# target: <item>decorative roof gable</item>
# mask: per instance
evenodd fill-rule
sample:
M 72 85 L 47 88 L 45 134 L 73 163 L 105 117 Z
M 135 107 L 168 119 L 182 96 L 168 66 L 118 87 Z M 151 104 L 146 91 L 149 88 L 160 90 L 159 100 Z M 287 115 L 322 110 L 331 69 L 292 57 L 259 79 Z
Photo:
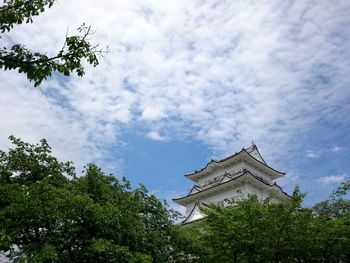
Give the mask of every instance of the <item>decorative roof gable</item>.
M 263 163 L 266 164 L 265 160 L 264 160 L 259 151 L 257 147 L 254 143 L 251 144 L 253 145 L 248 148 L 244 150 L 246 150 L 246 152 L 247 152 L 253 157 Z
M 243 148 L 241 151 L 221 160 L 211 160 L 205 167 L 198 171 L 192 172 L 194 173 L 185 174 L 186 177 L 194 181 L 218 169 L 221 169 L 222 167 L 231 163 L 239 161 L 244 159 L 248 162 L 252 163 L 270 173 L 272 178 L 276 179 L 277 178 L 284 175 L 286 173 L 276 170 L 268 165 L 266 163 L 262 157 L 256 145 L 254 144 L 247 149 Z
M 182 221 L 182 225 L 190 223 L 203 219 L 205 216 L 200 210 L 201 207 L 205 206 L 205 204 L 200 202 L 197 202 L 192 209 L 188 216 Z

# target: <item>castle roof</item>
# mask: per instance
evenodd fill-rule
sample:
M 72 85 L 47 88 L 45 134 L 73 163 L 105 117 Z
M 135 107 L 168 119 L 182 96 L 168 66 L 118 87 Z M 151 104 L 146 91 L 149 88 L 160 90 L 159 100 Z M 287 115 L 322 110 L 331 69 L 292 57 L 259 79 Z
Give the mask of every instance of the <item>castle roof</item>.
M 281 196 L 286 198 L 284 199 L 289 199 L 290 196 L 282 190 L 282 188 L 275 183 L 271 184 L 264 179 L 255 175 L 249 171 L 245 169 L 243 169 L 241 174 L 235 175 L 230 175 L 229 173 L 225 173 L 224 175 L 219 177 L 219 179 L 208 187 L 204 188 L 199 188 L 201 187 L 195 185 L 190 191 L 188 195 L 183 197 L 178 198 L 174 198 L 173 201 L 181 205 L 186 205 L 193 202 L 196 202 L 204 197 L 214 195 L 218 192 L 220 192 L 228 188 L 232 188 L 235 185 L 242 183 L 246 183 L 248 182 L 256 185 L 259 187 L 263 188 L 269 192 L 273 195 Z
M 212 160 L 207 163 L 205 167 L 198 171 L 192 172 L 194 173 L 185 174 L 186 177 L 196 182 L 197 180 L 218 169 L 224 168 L 229 166 L 236 162 L 243 160 L 247 162 L 261 170 L 263 170 L 270 175 L 272 179 L 276 179 L 284 175 L 285 173 L 277 170 L 271 167 L 265 162 L 260 153 L 256 145 L 254 143 L 252 146 L 246 149 L 244 148 L 239 152 L 220 160 Z
M 187 224 L 196 222 L 200 220 L 204 219 L 204 215 L 201 213 L 200 208 L 201 208 L 208 205 L 201 202 L 196 202 L 188 216 L 181 222 L 182 225 L 186 225 Z

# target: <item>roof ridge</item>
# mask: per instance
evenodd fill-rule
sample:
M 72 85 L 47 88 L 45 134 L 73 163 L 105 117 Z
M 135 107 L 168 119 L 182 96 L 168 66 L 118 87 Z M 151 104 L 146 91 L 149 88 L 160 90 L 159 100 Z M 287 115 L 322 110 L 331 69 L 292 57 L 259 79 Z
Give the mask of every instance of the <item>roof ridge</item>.
M 195 170 L 195 172 L 186 174 L 185 173 L 185 177 L 188 177 L 201 172 L 208 168 L 209 165 L 214 162 L 215 163 L 217 164 L 223 162 L 232 158 L 244 152 L 246 153 L 255 160 L 267 167 L 280 174 L 285 174 L 285 172 L 281 172 L 275 169 L 268 165 L 262 157 L 258 149 L 256 145 L 255 144 L 251 146 L 248 148 L 255 147 L 254 149 L 257 149 L 258 152 L 262 159 L 262 161 L 261 161 L 250 154 L 250 152 L 248 152 L 248 149 L 242 148 L 242 150 L 238 152 L 223 159 L 216 161 L 212 159 L 211 160 L 210 162 L 209 162 L 201 169 L 199 171 Z
M 185 174 L 186 177 L 195 174 L 204 170 L 212 163 L 215 162 L 215 163 L 219 163 L 227 160 L 234 157 L 235 156 L 239 154 L 244 151 L 246 150 L 243 147 L 242 150 L 220 160 L 217 160 L 211 159 L 211 161 L 206 164 L 205 167 L 204 167 L 197 171 L 196 169 L 195 172 L 191 173 Z
M 226 183 L 231 182 L 243 176 L 243 175 L 250 174 L 253 178 L 266 185 L 272 187 L 276 186 L 280 189 L 282 193 L 290 197 L 287 193 L 283 191 L 281 187 L 275 183 L 273 184 L 268 183 L 266 180 L 259 180 L 261 179 L 248 170 L 245 171 L 245 172 L 232 178 L 228 181 L 221 183 L 222 181 L 218 184 L 213 185 L 212 187 L 206 188 L 198 192 L 191 194 L 187 194 L 186 196 L 178 198 L 174 198 L 172 199 L 173 201 L 187 198 L 187 197 L 195 195 L 203 192 L 218 186 L 222 185 Z

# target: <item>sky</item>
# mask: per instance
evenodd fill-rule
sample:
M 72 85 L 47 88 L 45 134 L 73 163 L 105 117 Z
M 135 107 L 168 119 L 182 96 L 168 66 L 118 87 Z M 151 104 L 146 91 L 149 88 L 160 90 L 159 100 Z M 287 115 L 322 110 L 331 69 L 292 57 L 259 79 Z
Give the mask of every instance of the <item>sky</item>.
M 74 75 L 66 77 L 55 74 L 37 88 L 22 75 L 15 71 L 0 71 L 0 148 L 6 150 L 11 146 L 7 136 L 12 134 L 34 144 L 45 137 L 53 148 L 54 154 L 62 161 L 73 160 L 76 166 L 78 175 L 86 163 L 95 162 L 108 173 L 127 177 L 136 188 L 141 182 L 156 196 L 167 199 L 170 205 L 177 208 L 170 199 L 186 194 L 192 183 L 183 175 L 203 168 L 210 159 L 221 159 L 255 143 L 267 164 L 287 174 L 277 181 L 289 194 L 297 184 L 306 194 L 305 205 L 311 205 L 326 198 L 341 182 L 350 178 L 350 4 L 349 0 L 291 1 L 256 1 L 250 0 L 222 1 L 170 0 L 122 1 L 60 0 L 34 20 L 32 24 L 17 25 L 9 34 L 2 34 L 2 46 L 21 42 L 29 49 L 53 55 L 62 47 L 66 33 L 73 35 L 83 22 L 92 26 L 95 31 L 91 41 L 109 49 L 96 68 L 87 65 L 83 79 Z

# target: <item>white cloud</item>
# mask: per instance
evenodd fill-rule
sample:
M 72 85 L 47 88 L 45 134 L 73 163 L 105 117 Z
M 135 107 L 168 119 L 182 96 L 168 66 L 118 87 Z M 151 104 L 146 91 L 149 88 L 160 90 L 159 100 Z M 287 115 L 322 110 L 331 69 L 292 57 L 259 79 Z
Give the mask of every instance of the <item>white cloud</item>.
M 162 110 L 162 109 L 152 106 L 148 106 L 150 107 L 144 107 L 146 108 L 142 111 L 141 120 L 152 121 L 158 120 L 164 118 L 165 116 L 165 115 Z
M 113 1 L 101 0 L 97 6 L 95 1 L 62 0 L 56 3 L 50 10 L 34 18 L 34 24 L 17 26 L 10 35 L 12 41 L 22 42 L 34 50 L 48 50 L 49 55 L 60 49 L 67 27 L 72 32 L 83 21 L 97 29 L 93 40 L 111 48 L 112 52 L 106 55 L 97 68 L 88 67 L 84 78 L 71 77 L 62 83 L 62 79 L 53 79 L 42 87 L 60 97 L 60 101 L 51 95 L 44 96 L 41 90 L 34 90 L 24 81 L 17 81 L 18 75 L 5 72 L 1 75 L 8 87 L 1 90 L 3 102 L 0 106 L 0 111 L 9 121 L 9 125 L 2 124 L 1 133 L 7 135 L 11 133 L 30 138 L 47 137 L 69 158 L 82 155 L 84 160 L 103 157 L 104 147 L 116 142 L 118 133 L 128 123 L 139 122 L 152 132 L 145 135 L 153 139 L 171 138 L 196 139 L 208 144 L 219 155 L 229 154 L 254 140 L 264 152 L 268 160 L 279 158 L 293 148 L 302 148 L 301 143 L 293 143 L 302 130 L 306 134 L 320 119 L 344 122 L 350 97 L 348 90 L 350 61 L 349 40 L 350 6 L 348 1 L 273 1 L 161 1 L 156 0 L 134 1 Z M 161 136 L 153 127 L 165 134 Z
M 346 173 L 341 175 L 335 175 L 325 176 L 318 178 L 318 181 L 323 184 L 332 184 L 336 183 L 338 184 L 344 181 L 347 177 Z
M 340 152 L 346 150 L 346 148 L 345 147 L 335 146 L 336 145 L 332 146 L 333 147 L 329 150 L 332 152 Z
M 316 151 L 308 150 L 305 155 L 310 158 L 316 158 L 320 156 L 321 154 L 321 152 L 320 151 Z
M 76 111 L 59 104 L 55 99 L 47 96 L 38 89 L 34 89 L 23 76 L 18 76 L 18 73 L 14 72 L 9 73 L 0 72 L 0 78 L 3 78 L 0 99 L 0 129 L 1 133 L 0 142 L 1 149 L 5 149 L 12 147 L 8 138 L 9 135 L 14 135 L 27 142 L 36 143 L 42 138 L 46 138 L 48 142 L 53 148 L 53 153 L 62 161 L 73 161 L 77 166 L 77 171 L 79 175 L 83 165 L 93 161 L 102 164 L 108 152 L 98 146 L 105 141 L 111 141 L 107 138 L 116 138 L 117 134 L 116 129 L 109 124 L 102 124 L 91 122 L 91 120 L 82 118 L 80 113 Z M 114 169 L 119 168 L 115 164 Z
M 160 141 L 166 141 L 167 139 L 167 137 L 165 137 L 161 135 L 160 135 L 158 131 L 151 131 L 147 133 L 147 137 L 153 140 Z

